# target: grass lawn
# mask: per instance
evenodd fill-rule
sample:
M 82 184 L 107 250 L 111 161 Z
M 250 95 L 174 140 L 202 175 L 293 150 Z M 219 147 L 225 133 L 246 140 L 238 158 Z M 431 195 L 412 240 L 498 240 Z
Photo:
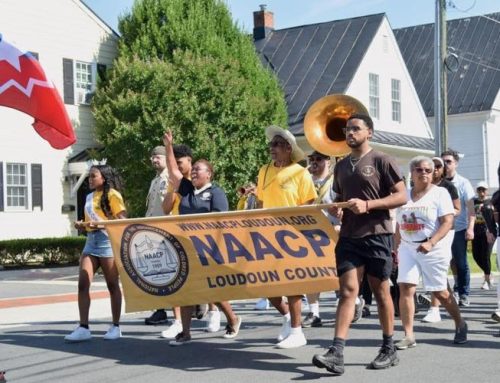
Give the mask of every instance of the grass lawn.
M 471 272 L 472 273 L 478 273 L 482 274 L 483 272 L 482 271 L 473 258 L 472 253 L 471 251 L 468 251 L 468 261 Z M 492 274 L 498 272 L 496 261 L 496 253 L 491 254 L 491 260 Z

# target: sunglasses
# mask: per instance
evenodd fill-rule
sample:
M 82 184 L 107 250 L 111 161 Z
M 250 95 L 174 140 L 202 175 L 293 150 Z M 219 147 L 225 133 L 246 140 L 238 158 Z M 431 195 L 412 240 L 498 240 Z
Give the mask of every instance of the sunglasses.
M 285 141 L 272 141 L 268 143 L 268 146 L 272 148 L 277 147 L 285 147 L 289 144 Z
M 444 166 L 440 164 L 435 164 L 434 169 L 435 167 L 435 171 L 436 169 L 440 169 Z
M 349 127 L 343 127 L 342 130 L 344 134 L 348 134 L 347 133 L 352 131 L 353 133 L 357 133 L 361 131 L 361 130 L 365 130 L 364 128 L 357 126 L 353 126 Z
M 418 173 L 424 173 L 429 174 L 433 172 L 434 171 L 430 168 L 425 168 L 417 167 L 413 169 L 415 170 L 413 171 L 416 171 Z
M 319 162 L 326 159 L 325 157 L 321 157 L 312 156 L 308 157 L 309 159 L 309 161 L 315 162 Z

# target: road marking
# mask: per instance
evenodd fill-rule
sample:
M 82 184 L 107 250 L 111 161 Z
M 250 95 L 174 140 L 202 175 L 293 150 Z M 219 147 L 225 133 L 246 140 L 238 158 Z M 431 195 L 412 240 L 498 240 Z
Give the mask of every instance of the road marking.
M 29 306 L 49 304 L 58 303 L 78 301 L 78 294 L 74 293 L 70 293 L 68 294 L 58 294 L 42 296 L 37 296 L 17 298 L 10 298 L 0 299 L 0 309 L 16 307 Z M 102 299 L 109 298 L 109 293 L 106 289 L 102 291 L 96 291 L 90 292 L 91 299 Z

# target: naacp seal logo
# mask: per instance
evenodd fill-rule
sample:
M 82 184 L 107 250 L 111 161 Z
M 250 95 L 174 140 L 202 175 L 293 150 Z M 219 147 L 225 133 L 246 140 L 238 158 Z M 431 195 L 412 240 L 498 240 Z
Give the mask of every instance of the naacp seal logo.
M 128 275 L 137 286 L 149 294 L 160 296 L 167 296 L 179 290 L 186 281 L 189 268 L 187 256 L 181 243 L 169 233 L 159 228 L 140 224 L 129 225 L 125 230 L 122 237 L 120 254 L 122 263 Z

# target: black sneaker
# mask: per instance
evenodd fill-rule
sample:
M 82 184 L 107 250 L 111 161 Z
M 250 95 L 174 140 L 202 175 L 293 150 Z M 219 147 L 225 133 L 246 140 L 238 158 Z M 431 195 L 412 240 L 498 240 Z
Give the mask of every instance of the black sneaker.
M 387 346 L 382 346 L 379 351 L 377 357 L 370 363 L 369 368 L 374 369 L 383 369 L 388 368 L 392 366 L 397 366 L 399 363 L 399 359 L 397 355 L 396 348 Z
M 361 297 L 359 297 L 360 302 L 359 303 L 355 305 L 355 309 L 354 316 L 352 322 L 353 323 L 355 323 L 359 321 L 362 317 L 363 310 L 365 303 L 364 299 Z
M 466 322 L 465 321 L 463 326 L 456 329 L 455 334 L 454 341 L 452 341 L 456 344 L 465 344 L 467 341 L 468 326 Z
M 145 324 L 148 325 L 154 325 L 163 324 L 168 322 L 166 310 L 160 309 L 154 312 L 151 316 L 145 319 Z
M 369 307 L 365 305 L 362 310 L 362 318 L 369 317 L 371 314 L 370 309 Z
M 418 294 L 417 297 L 417 299 L 418 303 L 424 308 L 428 310 L 431 304 L 431 299 L 430 295 L 426 294 Z
M 197 319 L 200 320 L 207 314 L 208 310 L 209 309 L 208 304 L 201 304 L 195 306 L 195 310 L 193 312 L 192 317 Z
M 317 327 L 321 327 L 322 325 L 322 321 L 320 317 L 316 316 L 311 312 L 304 318 L 304 320 L 302 322 L 302 327 L 304 328 Z
M 328 350 L 325 354 L 317 354 L 313 356 L 312 362 L 316 367 L 320 368 L 324 368 L 328 371 L 336 375 L 342 375 L 344 372 L 344 359 L 343 354 L 339 352 L 332 346 Z

